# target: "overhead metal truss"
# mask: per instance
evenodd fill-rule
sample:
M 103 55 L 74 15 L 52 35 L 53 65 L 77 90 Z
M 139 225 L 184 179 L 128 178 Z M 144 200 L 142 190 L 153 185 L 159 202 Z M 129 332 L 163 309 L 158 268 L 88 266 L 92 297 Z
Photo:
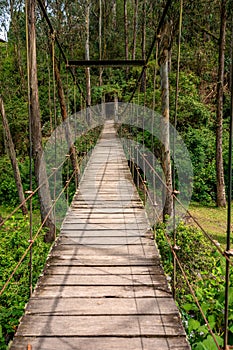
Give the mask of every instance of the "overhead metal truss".
M 146 62 L 145 60 L 69 60 L 68 63 L 69 66 L 89 67 L 116 67 L 127 66 L 125 67 L 134 66 L 145 66 Z

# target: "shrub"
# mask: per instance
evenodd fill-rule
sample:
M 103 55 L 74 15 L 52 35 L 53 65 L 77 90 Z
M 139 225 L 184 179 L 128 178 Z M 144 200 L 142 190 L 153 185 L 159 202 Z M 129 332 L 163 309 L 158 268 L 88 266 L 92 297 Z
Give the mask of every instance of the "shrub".
M 9 285 L 0 298 L 0 306 L 1 310 L 0 319 L 0 349 L 3 350 L 7 349 L 7 344 L 14 334 L 16 330 L 20 318 L 23 314 L 25 304 L 28 300 L 29 296 L 29 254 L 28 254 L 18 269 Z M 28 246 L 29 232 L 29 221 L 27 217 L 16 216 L 9 220 L 4 226 L 0 228 L 0 239 L 1 243 L 0 250 L 0 275 L 1 273 L 0 291 Z M 42 232 L 33 245 L 33 287 L 35 285 L 44 265 L 50 246 L 43 241 L 43 237 L 44 233 Z M 33 230 L 35 235 L 39 225 L 34 225 Z
M 225 286 L 225 259 L 213 248 L 208 240 L 203 235 L 201 231 L 192 226 L 188 226 L 181 222 L 177 228 L 177 239 L 176 243 L 178 247 L 177 255 L 191 285 L 214 334 L 220 346 L 223 344 L 224 320 Z M 209 334 L 208 328 L 196 304 L 184 278 L 178 267 L 177 272 L 177 291 L 176 289 L 177 302 L 179 307 L 192 349 L 197 350 L 215 350 L 217 348 L 212 338 Z M 156 229 L 156 240 L 162 259 L 165 272 L 171 279 L 173 276 L 173 264 L 172 266 L 173 257 L 165 236 L 165 224 L 159 224 Z M 229 345 L 233 344 L 233 288 L 232 281 L 230 286 L 229 313 Z M 167 232 L 173 245 L 172 232 Z M 233 271 L 231 271 L 231 281 L 233 276 Z

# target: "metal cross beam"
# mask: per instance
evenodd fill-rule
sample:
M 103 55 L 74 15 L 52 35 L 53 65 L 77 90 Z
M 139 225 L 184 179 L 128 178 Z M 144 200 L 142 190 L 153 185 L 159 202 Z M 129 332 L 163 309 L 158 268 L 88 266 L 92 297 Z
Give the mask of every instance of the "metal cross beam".
M 146 62 L 144 61 L 146 60 L 69 60 L 68 63 L 69 66 L 89 67 L 112 67 L 131 66 L 144 66 Z

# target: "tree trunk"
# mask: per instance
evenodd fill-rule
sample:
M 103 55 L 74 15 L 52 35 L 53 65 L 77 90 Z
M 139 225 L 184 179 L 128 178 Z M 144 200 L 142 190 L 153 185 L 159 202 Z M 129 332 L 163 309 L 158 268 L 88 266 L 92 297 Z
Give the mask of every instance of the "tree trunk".
M 224 70 L 225 49 L 226 33 L 226 0 L 222 0 L 221 7 L 221 19 L 220 36 L 219 53 L 218 72 L 217 95 L 217 102 L 216 125 L 216 165 L 217 187 L 217 194 L 216 203 L 218 207 L 225 207 L 226 205 L 225 185 L 224 176 L 223 160 L 222 149 L 222 144 L 223 122 L 223 102 Z
M 128 38 L 128 17 L 127 4 L 127 0 L 124 0 L 124 27 L 125 43 L 125 59 L 128 60 L 129 56 Z M 127 66 L 126 71 L 126 79 L 128 78 L 128 74 L 129 70 Z
M 137 35 L 138 16 L 138 0 L 135 0 L 134 7 L 134 11 L 133 28 L 133 37 L 132 54 L 132 59 L 135 60 L 136 54 Z
M 58 90 L 58 94 L 61 112 L 63 122 L 65 122 L 68 118 L 67 110 L 66 106 L 65 99 L 64 91 L 61 79 L 60 74 L 56 60 L 54 60 L 54 62 L 55 78 Z M 79 168 L 78 166 L 75 147 L 72 141 L 70 127 L 69 123 L 66 123 L 66 138 L 69 150 L 69 151 L 72 167 L 75 173 L 75 180 L 78 185 L 78 180 Z
M 13 170 L 16 185 L 18 192 L 20 202 L 22 205 L 22 212 L 25 216 L 28 212 L 27 207 L 25 203 L 25 199 L 22 182 L 17 160 L 13 142 L 7 118 L 5 113 L 4 104 L 2 99 L 0 96 L 0 112 L 2 116 L 2 119 L 5 137 L 5 141 L 9 154 Z
M 102 0 L 99 0 L 99 60 L 103 59 L 102 58 Z M 99 76 L 99 86 L 102 86 L 102 77 L 103 71 L 102 67 L 100 67 Z
M 230 49 L 230 61 L 233 62 L 233 11 L 232 9 L 231 18 L 231 32 Z M 229 90 L 232 91 L 233 84 L 232 79 L 233 73 L 232 75 L 233 66 L 231 63 L 230 68 L 229 85 Z
M 29 62 L 29 71 L 30 99 L 30 124 L 32 140 L 32 149 L 34 161 L 35 175 L 37 184 L 41 186 L 38 192 L 42 222 L 45 222 L 45 226 L 49 229 L 45 235 L 45 242 L 51 242 L 55 240 L 55 226 L 52 217 L 52 213 L 49 213 L 52 205 L 48 182 L 45 164 L 42 157 L 43 152 L 42 145 L 41 120 L 40 116 L 37 73 L 36 50 L 36 42 L 35 19 L 35 4 L 36 0 L 29 0 L 27 10 L 28 18 L 28 22 Z
M 162 109 L 161 132 L 161 139 L 162 143 L 161 156 L 161 163 L 165 178 L 166 183 L 165 194 L 166 192 L 163 213 L 163 217 L 165 220 L 166 215 L 172 215 L 173 210 L 172 179 L 172 175 L 170 153 L 170 146 L 169 123 L 169 86 L 169 71 L 168 67 L 169 55 L 169 41 L 171 40 L 169 30 L 169 26 L 170 25 L 166 24 L 162 38 L 161 45 L 162 53 L 161 51 L 160 64 L 161 87 L 162 93 Z
M 99 59 L 102 60 L 102 0 L 99 0 Z M 105 97 L 102 93 L 101 98 L 101 114 L 102 118 L 105 118 Z M 102 78 L 103 73 L 104 69 L 101 67 L 100 66 L 99 75 L 99 86 L 102 86 L 103 83 Z
M 86 108 L 87 106 L 86 114 L 86 118 L 88 125 L 90 125 L 91 119 L 91 108 L 90 110 L 91 104 L 91 84 L 90 71 L 90 67 L 86 67 L 88 68 L 85 68 L 86 82 Z M 90 49 L 89 45 L 90 27 L 90 22 L 89 24 L 90 18 L 90 7 L 91 5 L 89 0 L 88 1 L 86 7 L 86 14 L 85 19 L 86 29 L 86 33 L 85 52 L 85 58 L 86 60 L 90 60 Z
M 142 17 L 143 15 L 142 24 L 142 59 L 145 60 L 146 58 L 146 0 L 144 0 L 143 3 L 143 11 Z M 145 69 L 142 78 L 141 88 L 141 92 L 145 92 L 146 90 L 146 71 Z
M 112 20 L 113 28 L 116 32 L 117 24 L 117 4 L 116 0 L 113 0 L 112 12 L 113 14 Z
M 15 40 L 14 47 L 15 51 L 16 59 L 17 64 L 21 80 L 21 91 L 25 91 L 26 88 L 25 77 L 22 61 L 22 57 L 20 45 L 21 44 L 20 37 L 20 33 L 18 29 L 20 24 L 19 25 L 19 21 L 18 17 L 15 12 L 14 6 L 14 2 L 12 1 L 10 1 L 10 9 L 11 21 L 12 29 L 14 34 Z

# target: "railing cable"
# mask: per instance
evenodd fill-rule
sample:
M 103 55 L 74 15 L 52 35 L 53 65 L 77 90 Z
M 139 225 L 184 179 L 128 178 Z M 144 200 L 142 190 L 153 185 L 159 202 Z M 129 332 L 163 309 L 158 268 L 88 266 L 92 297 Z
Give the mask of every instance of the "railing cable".
M 57 36 L 56 34 L 55 36 L 55 40 L 61 54 L 66 65 L 66 66 L 69 70 L 72 76 L 73 80 L 76 84 L 83 99 L 86 101 L 86 99 L 84 95 L 80 85 L 76 80 L 74 73 L 71 67 L 69 66 L 67 57 L 66 56 L 63 49 L 62 48 Z M 47 14 L 47 12 L 43 3 L 42 0 L 37 0 L 40 8 L 49 27 L 51 34 L 54 34 L 55 32 L 55 31 L 49 18 Z
M 152 53 L 155 45 L 157 41 L 163 24 L 166 16 L 168 12 L 169 7 L 171 6 L 172 0 L 167 0 L 167 1 L 166 5 L 164 9 L 160 20 L 156 31 L 151 45 L 148 53 L 146 57 L 145 64 L 142 69 L 140 75 L 137 80 L 136 84 L 129 100 L 128 99 L 128 104 L 132 101 L 135 94 L 141 81 L 145 71 L 147 69 L 147 65 L 151 56 Z
M 26 22 L 25 20 L 26 28 L 26 40 L 27 62 L 27 77 L 28 105 L 28 109 L 29 131 L 29 165 L 29 174 L 30 182 L 29 189 L 28 193 L 32 194 L 32 169 L 33 157 L 32 140 L 31 109 L 31 104 L 30 83 L 30 68 L 29 47 L 29 39 L 28 12 L 28 0 L 26 0 L 25 8 L 26 14 Z M 30 206 L 29 214 L 29 232 L 30 230 L 29 237 L 29 241 L 32 241 L 33 229 L 33 225 L 32 204 L 32 197 L 31 195 L 29 202 L 29 208 Z M 33 264 L 32 260 L 33 258 L 32 245 L 30 248 L 29 269 L 29 283 L 30 297 L 32 294 L 32 278 L 33 280 L 32 272 L 32 268 Z
M 13 210 L 7 217 L 0 222 L 0 227 L 2 227 L 17 211 L 26 203 L 38 192 L 41 187 L 45 185 L 46 181 L 46 180 L 40 184 L 31 194 L 29 190 L 28 193 L 30 193 L 28 197 Z M 49 180 L 54 174 L 54 172 L 58 171 L 64 164 L 67 160 L 66 158 L 56 169 L 52 169 L 52 173 L 48 176 L 47 180 Z
M 180 0 L 180 7 L 179 24 L 178 45 L 177 60 L 176 81 L 175 107 L 174 126 L 174 127 L 176 131 L 177 123 L 178 110 L 179 88 L 180 65 L 181 49 L 181 41 L 182 29 L 183 7 L 183 0 Z M 172 173 L 173 193 L 175 193 L 176 189 L 176 185 L 175 164 L 175 133 L 173 133 L 173 138 L 172 142 L 173 154 Z M 176 246 L 176 202 L 177 201 L 173 200 L 173 236 L 174 246 Z M 174 300 L 176 297 L 176 259 L 174 258 L 173 264 L 174 268 L 173 279 L 173 294 Z
M 222 250 L 219 246 L 218 242 L 215 241 L 211 236 L 202 226 L 198 221 L 191 213 L 183 204 L 176 195 L 172 192 L 174 198 L 180 205 L 195 223 L 213 245 L 215 246 L 219 253 L 229 261 L 229 264 L 233 266 L 233 263 L 230 259 L 230 258 L 225 251 Z M 160 181 L 166 188 L 169 192 L 170 190 L 164 181 L 161 177 L 152 166 L 145 157 L 145 161 L 148 165 L 151 170 L 154 171 L 156 175 Z M 141 157 L 144 157 L 143 153 L 139 151 Z
M 175 260 L 176 260 L 178 264 L 182 274 L 185 279 L 186 282 L 193 297 L 195 302 L 198 307 L 199 311 L 200 311 L 203 318 L 213 339 L 218 350 L 221 350 L 215 335 L 210 325 L 200 304 L 198 299 L 197 298 L 193 288 L 189 281 L 187 276 L 183 268 L 179 259 L 178 258 L 174 249 L 174 247 L 170 240 L 165 230 L 165 232 L 164 233 Z
M 169 246 L 174 258 L 179 266 L 179 267 L 184 278 L 190 291 L 197 306 L 202 316 L 213 339 L 218 350 L 221 350 L 215 335 L 212 330 L 210 325 L 200 304 L 197 298 L 193 288 L 189 280 L 175 251 L 174 242 L 172 243 L 165 230 L 164 234 L 169 245 Z M 178 201 L 178 202 L 186 211 L 198 226 L 205 235 L 213 244 L 218 249 L 219 253 L 225 257 L 228 260 L 229 264 L 233 265 L 229 259 L 226 255 L 219 247 L 211 237 L 202 227 L 199 223 L 192 215 L 183 205 L 175 195 L 173 192 L 173 198 Z M 139 151 L 140 155 L 140 156 L 145 158 L 145 161 L 148 165 L 156 174 L 156 175 L 166 188 L 166 184 L 160 176 L 156 171 L 157 170 L 153 169 L 151 165 L 141 151 Z M 143 181 L 143 179 L 140 173 L 139 172 L 139 176 L 144 186 L 146 186 Z M 149 198 L 151 202 L 153 202 L 151 198 Z M 170 190 L 169 188 L 166 189 Z
M 74 177 L 75 171 L 73 171 L 73 172 L 69 180 L 70 181 L 67 181 L 65 185 L 59 194 L 56 199 L 52 204 L 45 217 L 32 240 L 29 240 L 29 245 L 26 249 L 24 253 L 18 262 L 10 276 L 0 291 L 0 296 L 1 296 L 9 284 L 14 275 L 19 267 L 22 263 L 25 258 L 33 245 L 46 222 L 46 221 L 53 210 L 54 207 L 61 196 L 69 185 L 73 177 Z

